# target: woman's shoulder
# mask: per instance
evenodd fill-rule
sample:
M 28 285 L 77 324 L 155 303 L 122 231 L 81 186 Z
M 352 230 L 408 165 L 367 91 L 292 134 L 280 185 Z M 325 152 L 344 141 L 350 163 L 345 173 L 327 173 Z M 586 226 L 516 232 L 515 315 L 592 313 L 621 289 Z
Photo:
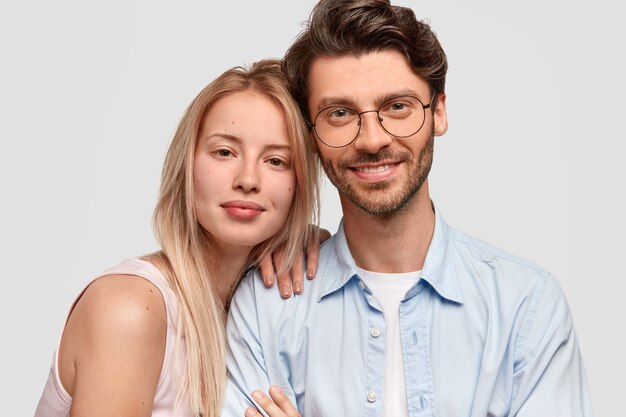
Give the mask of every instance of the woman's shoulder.
M 96 279 L 89 285 L 81 296 L 73 310 L 72 315 L 79 311 L 87 317 L 96 320 L 113 320 L 120 325 L 133 326 L 140 324 L 147 324 L 154 321 L 163 321 L 165 317 L 165 308 L 163 298 L 160 291 L 154 283 L 142 276 L 130 274 L 110 274 Z
M 155 365 L 157 379 L 164 353 L 167 327 L 166 308 L 160 291 L 153 283 L 140 276 L 119 274 L 113 274 L 98 278 L 89 285 L 77 301 L 70 315 L 61 340 L 59 361 L 61 378 L 64 386 L 72 396 L 74 381 L 83 368 L 92 375 L 96 374 L 87 370 L 95 371 L 123 364 L 130 367 Z

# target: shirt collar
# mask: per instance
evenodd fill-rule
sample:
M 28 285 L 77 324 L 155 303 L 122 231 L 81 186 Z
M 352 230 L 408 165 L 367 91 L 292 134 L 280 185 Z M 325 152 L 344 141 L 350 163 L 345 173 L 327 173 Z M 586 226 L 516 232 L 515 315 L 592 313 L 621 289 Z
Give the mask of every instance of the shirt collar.
M 432 240 L 428 250 L 423 268 L 420 275 L 420 279 L 425 281 L 442 297 L 456 303 L 463 304 L 463 299 L 452 257 L 450 239 L 450 229 L 439 212 L 435 207 L 435 226 Z M 323 272 L 318 279 L 322 279 L 318 295 L 318 302 L 324 297 L 340 289 L 358 274 L 357 268 L 348 246 L 342 219 L 336 234 L 329 240 L 330 250 L 329 260 Z M 415 286 L 407 295 L 407 299 L 413 296 L 417 290 Z

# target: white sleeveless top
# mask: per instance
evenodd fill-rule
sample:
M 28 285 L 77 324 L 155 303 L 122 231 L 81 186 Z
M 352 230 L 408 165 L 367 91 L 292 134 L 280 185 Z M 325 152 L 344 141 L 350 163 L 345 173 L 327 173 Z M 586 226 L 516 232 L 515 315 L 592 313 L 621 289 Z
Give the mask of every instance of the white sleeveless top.
M 180 378 L 184 369 L 185 353 L 184 346 L 181 342 L 175 357 L 174 347 L 178 314 L 178 304 L 176 296 L 161 271 L 151 263 L 137 258 L 133 258 L 125 261 L 116 267 L 110 268 L 94 279 L 109 275 L 134 275 L 146 279 L 159 289 L 162 295 L 166 309 L 167 319 L 166 345 L 163 363 L 153 405 L 152 417 L 168 417 L 173 416 L 192 417 L 193 413 L 189 410 L 183 396 L 179 408 L 175 408 Z M 59 378 L 58 365 L 58 354 L 59 350 L 57 346 L 49 376 L 34 417 L 65 417 L 69 415 L 72 398 L 63 387 Z M 89 284 L 88 284 L 74 302 L 70 310 L 69 317 L 76 303 Z

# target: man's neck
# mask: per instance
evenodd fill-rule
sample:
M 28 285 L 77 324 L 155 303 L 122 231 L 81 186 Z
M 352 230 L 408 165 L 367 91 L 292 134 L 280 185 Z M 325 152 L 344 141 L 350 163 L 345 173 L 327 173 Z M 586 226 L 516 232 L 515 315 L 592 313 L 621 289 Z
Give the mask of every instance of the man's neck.
M 435 223 L 435 214 L 429 196 L 427 185 L 425 183 L 422 188 L 402 210 L 387 217 L 372 215 L 355 206 L 344 198 L 340 196 L 343 209 L 344 219 L 344 228 L 347 240 L 352 255 L 358 267 L 370 271 L 391 273 L 416 271 L 422 269 L 433 234 Z

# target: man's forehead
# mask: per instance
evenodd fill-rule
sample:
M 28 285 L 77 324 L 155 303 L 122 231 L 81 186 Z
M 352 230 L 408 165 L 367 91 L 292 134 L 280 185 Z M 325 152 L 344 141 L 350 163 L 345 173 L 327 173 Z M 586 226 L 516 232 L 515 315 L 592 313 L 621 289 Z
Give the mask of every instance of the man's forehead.
M 315 58 L 312 63 L 308 83 L 308 103 L 312 112 L 330 101 L 337 100 L 348 101 L 358 105 L 370 105 L 383 97 L 406 94 L 428 99 L 429 91 L 428 84 L 413 72 L 406 57 L 397 51 L 386 50 L 359 55 L 345 55 L 337 57 L 324 56 Z

